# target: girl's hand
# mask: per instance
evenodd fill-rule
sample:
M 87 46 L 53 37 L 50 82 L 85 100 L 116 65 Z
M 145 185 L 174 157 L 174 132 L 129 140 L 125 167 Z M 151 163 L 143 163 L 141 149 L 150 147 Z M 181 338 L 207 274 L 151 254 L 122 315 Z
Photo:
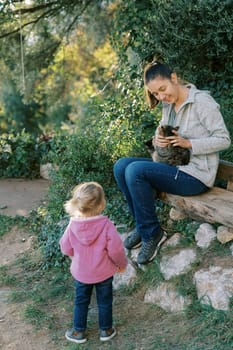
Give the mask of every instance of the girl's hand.
M 175 146 L 179 146 L 183 148 L 187 148 L 191 149 L 192 147 L 192 146 L 189 140 L 181 137 L 178 133 L 177 131 L 173 130 L 174 136 L 170 136 L 165 138 L 171 145 L 175 147 Z
M 117 273 L 124 273 L 126 270 L 126 268 L 117 268 Z

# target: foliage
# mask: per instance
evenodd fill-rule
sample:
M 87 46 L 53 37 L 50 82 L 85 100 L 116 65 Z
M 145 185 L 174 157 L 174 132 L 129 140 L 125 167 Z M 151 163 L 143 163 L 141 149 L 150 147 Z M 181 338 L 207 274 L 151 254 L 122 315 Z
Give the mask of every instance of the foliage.
M 23 96 L 21 92 L 17 90 L 16 85 L 8 75 L 8 79 L 3 79 L 3 83 L 1 95 L 2 103 L 3 107 L 4 105 L 2 116 L 2 123 L 0 124 L 0 128 L 6 132 L 11 132 L 12 128 L 16 132 L 20 133 L 22 129 L 29 133 L 38 133 L 38 126 L 46 123 L 45 114 L 41 111 L 41 107 L 32 97 L 30 101 L 24 101 Z
M 23 222 L 24 220 L 23 218 L 17 217 L 16 218 L 12 217 L 8 217 L 0 214 L 0 237 L 1 237 L 6 233 L 15 225 L 20 223 L 20 221 Z M 3 209 L 2 207 L 1 209 Z
M 5 6 L 1 5 L 4 9 L 0 16 L 1 29 L 0 34 L 2 59 L 0 61 L 1 68 L 4 73 L 4 78 L 0 92 L 2 103 L 1 129 L 8 133 L 13 126 L 17 131 L 21 128 L 36 134 L 49 131 L 61 126 L 63 122 L 68 123 L 78 118 L 86 119 L 84 113 L 88 114 L 89 96 L 98 93 L 107 83 L 110 87 L 111 70 L 109 66 L 113 68 L 116 61 L 113 50 L 109 47 L 107 38 L 112 18 L 111 9 L 108 5 L 108 1 L 96 1 L 90 0 L 74 1 L 70 0 L 66 1 L 59 0 L 55 2 L 39 3 L 31 1 L 30 5 L 24 2 L 17 2 L 9 1 Z M 8 85 L 17 87 L 18 92 L 9 90 Z M 11 100 L 10 107 L 6 103 Z M 100 13 L 94 17 L 93 13 Z
M 52 178 L 52 182 L 49 189 L 48 202 L 45 208 L 41 208 L 34 214 L 33 229 L 38 232 L 38 237 L 44 258 L 44 268 L 66 265 L 66 259 L 61 255 L 58 242 L 68 222 L 68 218 L 64 211 L 63 207 L 64 203 L 70 196 L 72 188 L 77 184 L 86 181 L 97 181 L 103 186 L 106 194 L 107 204 L 105 212 L 113 221 L 122 222 L 129 220 L 129 215 L 120 193 L 116 188 L 112 170 L 113 166 L 113 159 L 109 153 L 107 144 L 102 143 L 100 136 L 97 132 L 86 131 L 81 133 L 77 131 L 72 133 L 64 131 L 57 135 L 55 135 L 52 139 L 48 139 L 48 146 L 50 148 L 46 156 L 47 161 L 52 163 L 57 166 L 51 174 Z M 43 146 L 47 146 L 46 141 L 43 141 Z
M 140 94 L 135 90 L 121 88 L 123 91 L 119 93 L 119 97 L 115 98 L 110 96 L 103 104 L 99 106 L 97 112 L 100 116 L 99 120 L 93 121 L 93 128 L 100 132 L 101 143 L 105 144 L 105 146 L 112 158 L 115 160 L 122 156 L 130 155 L 133 156 L 148 156 L 144 143 L 147 140 L 152 137 L 160 116 L 159 111 L 157 111 L 157 114 L 150 112 L 145 106 L 142 90 Z
M 155 57 L 166 61 L 180 73 L 186 73 L 183 78 L 198 82 L 200 86 L 221 77 L 223 73 L 232 72 L 232 51 L 230 50 L 233 38 L 231 30 L 233 18 L 232 10 L 233 2 L 220 0 L 214 1 L 210 0 L 192 2 L 184 0 L 171 0 L 165 2 L 161 0 L 148 0 L 143 2 L 136 0 L 130 0 L 122 3 L 117 10 L 115 21 L 115 31 L 114 42 L 118 50 L 123 57 L 126 52 L 129 48 L 140 57 L 141 62 L 151 60 Z M 192 55 L 190 58 L 190 51 Z
M 52 3 L 44 3 L 37 6 L 33 1 L 31 7 L 19 2 L 12 11 L 6 4 L 2 15 L 2 40 L 7 37 L 13 40 L 9 58 L 3 44 L 2 46 L 4 61 L 12 80 L 19 86 L 21 68 L 18 59 L 20 50 L 19 41 L 14 37 L 13 24 L 17 33 L 20 28 L 16 24 L 18 20 L 20 7 L 23 27 L 23 42 L 25 53 L 26 90 L 22 91 L 24 100 L 31 101 L 26 104 L 28 116 L 23 120 L 26 124 L 32 119 L 38 124 L 38 128 L 46 132 L 58 127 L 74 124 L 81 128 L 85 128 L 90 125 L 101 129 L 108 134 L 115 152 L 141 152 L 144 135 L 152 134 L 159 115 L 148 111 L 143 104 L 143 96 L 142 77 L 144 64 L 154 58 L 158 58 L 168 63 L 185 79 L 193 82 L 200 88 L 208 88 L 221 105 L 226 123 L 232 133 L 231 119 L 232 99 L 232 34 L 230 29 L 232 25 L 232 1 L 200 1 L 192 2 L 184 0 L 173 1 L 149 0 L 145 1 L 131 0 L 124 2 L 119 0 L 103 2 L 63 0 Z M 122 139 L 119 145 L 111 135 L 115 134 Z M 132 147 L 124 144 L 129 135 Z M 32 29 L 29 19 L 34 20 L 39 16 Z M 30 112 L 31 104 L 36 103 L 36 109 Z M 93 22 L 93 14 L 97 12 L 99 14 Z M 233 155 L 224 153 L 228 159 Z M 8 113 L 3 118 L 10 120 Z M 61 21 L 60 8 L 63 9 Z M 143 123 L 151 126 L 144 128 Z M 17 121 L 21 118 L 18 112 Z M 96 120 L 101 122 L 92 124 Z
M 34 137 L 30 134 L 28 134 L 23 129 L 21 133 L 2 134 L 0 141 L 0 176 L 3 177 L 37 177 L 39 173 L 39 156 L 35 149 L 35 145 L 36 141 Z

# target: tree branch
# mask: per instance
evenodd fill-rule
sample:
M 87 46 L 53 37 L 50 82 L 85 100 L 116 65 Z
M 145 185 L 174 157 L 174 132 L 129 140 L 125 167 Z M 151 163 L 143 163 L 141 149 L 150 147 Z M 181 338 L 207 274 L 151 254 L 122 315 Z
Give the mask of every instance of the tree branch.
M 36 19 L 23 24 L 20 24 L 22 25 L 16 28 L 16 29 L 1 35 L 0 34 L 0 39 L 11 35 L 17 33 L 21 31 L 19 30 L 21 30 L 29 25 L 34 24 L 38 22 L 48 14 L 54 12 L 51 9 L 46 12 L 45 12 L 40 16 L 36 18 Z
M 43 4 L 36 6 L 32 7 L 24 8 L 17 9 L 12 11 L 14 14 L 20 14 L 31 13 L 39 11 L 54 5 L 58 4 L 58 2 L 56 1 L 54 2 Z
M 65 31 L 67 33 L 71 30 L 78 19 L 84 12 L 91 3 L 96 1 L 92 0 L 86 1 L 84 5 L 82 4 L 83 1 L 70 0 L 70 2 L 65 2 L 65 3 L 61 0 L 57 0 L 59 1 L 54 1 L 36 6 L 28 8 L 19 8 L 11 12 L 17 15 L 23 15 L 27 14 L 32 13 L 36 14 L 42 10 L 49 9 L 45 11 L 39 16 L 37 18 L 22 24 L 15 29 L 9 29 L 4 33 L 0 34 L 0 39 L 7 37 L 19 32 L 23 28 L 27 27 L 29 25 L 38 23 L 42 19 L 53 15 L 60 14 L 60 10 L 63 8 L 66 9 L 70 9 L 71 5 L 75 6 L 79 6 L 79 10 L 77 15 L 74 18 Z M 80 5 L 83 5 L 83 6 L 80 11 Z M 15 1 L 15 3 L 22 2 L 20 1 Z M 7 24 L 7 19 L 6 22 Z

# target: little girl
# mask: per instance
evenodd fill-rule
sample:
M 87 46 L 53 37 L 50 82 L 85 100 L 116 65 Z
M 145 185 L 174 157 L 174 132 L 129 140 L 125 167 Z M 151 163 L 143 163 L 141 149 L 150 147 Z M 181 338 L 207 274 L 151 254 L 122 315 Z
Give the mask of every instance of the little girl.
M 103 188 L 97 182 L 86 182 L 75 187 L 73 191 L 73 197 L 65 203 L 64 207 L 66 211 L 71 217 L 70 221 L 63 235 L 60 240 L 60 247 L 63 254 L 70 256 L 72 260 L 70 269 L 71 273 L 75 280 L 76 291 L 74 305 L 74 309 L 73 328 L 66 331 L 65 335 L 67 340 L 77 343 L 84 343 L 87 339 L 85 333 L 87 322 L 87 315 L 93 288 L 95 286 L 99 315 L 100 341 L 108 341 L 116 335 L 116 331 L 112 323 L 112 312 L 113 292 L 112 287 L 113 275 L 117 272 L 124 271 L 127 265 L 127 260 L 122 241 L 113 223 L 106 216 L 102 216 L 101 213 L 104 209 L 106 204 Z

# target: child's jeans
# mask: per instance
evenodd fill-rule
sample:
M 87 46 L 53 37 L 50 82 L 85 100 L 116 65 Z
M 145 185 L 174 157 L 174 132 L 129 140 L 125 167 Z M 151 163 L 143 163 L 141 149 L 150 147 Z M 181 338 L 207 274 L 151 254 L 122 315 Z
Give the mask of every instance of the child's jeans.
M 114 174 L 117 184 L 124 195 L 129 207 L 130 211 L 136 222 L 137 232 L 141 235 L 142 241 L 146 242 L 151 240 L 156 234 L 160 232 L 160 225 L 155 210 L 156 191 L 165 192 L 186 196 L 191 195 L 196 195 L 206 191 L 209 188 L 202 183 L 202 182 L 190 175 L 179 170 L 176 166 L 172 166 L 164 163 L 154 162 L 148 158 L 121 158 L 114 164 Z
M 95 284 L 86 284 L 75 280 L 75 284 L 76 290 L 74 306 L 74 316 L 73 325 L 75 330 L 80 331 L 85 331 L 87 326 L 87 320 L 88 308 L 90 303 L 93 287 L 95 287 L 96 291 L 96 296 L 99 314 L 99 328 L 102 330 L 106 330 L 112 327 L 112 311 L 113 293 L 112 286 L 113 276 L 103 281 Z

